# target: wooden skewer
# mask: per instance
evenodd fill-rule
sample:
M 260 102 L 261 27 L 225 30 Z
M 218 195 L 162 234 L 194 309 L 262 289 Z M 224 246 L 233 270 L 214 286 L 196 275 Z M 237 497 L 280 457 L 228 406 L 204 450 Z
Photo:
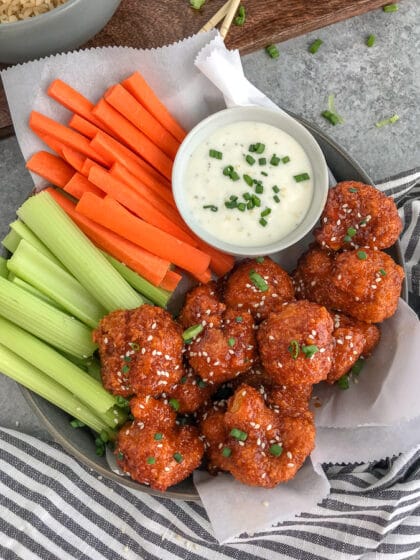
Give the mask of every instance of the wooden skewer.
M 238 9 L 241 0 L 232 0 L 220 30 L 221 36 L 225 39 L 228 32 L 232 23 L 234 16 L 236 13 Z
M 225 17 L 227 13 L 232 0 L 228 0 L 213 16 L 199 31 L 200 32 L 204 32 L 209 31 L 218 25 Z

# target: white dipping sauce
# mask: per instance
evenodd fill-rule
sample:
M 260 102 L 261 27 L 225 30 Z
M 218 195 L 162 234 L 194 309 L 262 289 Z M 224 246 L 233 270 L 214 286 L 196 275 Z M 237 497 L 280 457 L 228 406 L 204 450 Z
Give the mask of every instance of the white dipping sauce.
M 313 189 L 313 171 L 308 157 L 299 143 L 287 133 L 273 126 L 260 122 L 244 121 L 227 125 L 214 132 L 191 154 L 187 167 L 184 181 L 186 209 L 195 223 L 218 239 L 236 245 L 253 247 L 272 243 L 281 239 L 296 228 L 303 219 L 311 204 Z M 251 150 L 258 143 L 264 145 L 264 150 L 261 154 Z M 222 160 L 210 156 L 210 150 L 222 153 Z M 226 174 L 228 165 L 233 178 L 240 176 L 236 181 Z M 246 160 L 247 156 L 250 161 L 255 160 L 253 165 Z M 250 178 L 254 182 L 249 186 Z M 226 207 L 226 203 L 234 208 Z

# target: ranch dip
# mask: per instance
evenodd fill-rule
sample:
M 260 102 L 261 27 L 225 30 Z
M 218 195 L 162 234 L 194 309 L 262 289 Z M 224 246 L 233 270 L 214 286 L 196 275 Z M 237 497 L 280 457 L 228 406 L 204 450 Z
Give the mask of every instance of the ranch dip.
M 253 247 L 272 243 L 281 239 L 296 228 L 303 219 L 311 204 L 313 189 L 313 171 L 308 157 L 298 142 L 287 133 L 273 126 L 261 122 L 243 121 L 224 126 L 213 133 L 189 156 L 184 181 L 186 209 L 197 225 L 218 239 L 235 245 Z

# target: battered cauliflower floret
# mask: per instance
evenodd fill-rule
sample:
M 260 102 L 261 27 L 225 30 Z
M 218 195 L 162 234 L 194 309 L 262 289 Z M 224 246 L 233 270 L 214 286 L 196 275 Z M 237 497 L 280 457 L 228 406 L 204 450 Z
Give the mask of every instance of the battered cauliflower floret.
M 206 284 L 202 284 L 195 287 L 187 293 L 186 298 L 178 319 L 181 325 L 186 329 L 191 326 L 198 324 L 202 324 L 203 326 L 220 327 L 222 322 L 222 317 L 226 308 L 225 304 L 221 302 L 216 292 L 216 285 L 213 281 Z
M 176 414 L 170 406 L 162 401 L 158 401 L 151 397 L 137 397 L 130 403 L 135 420 L 124 425 L 120 430 L 117 437 L 115 452 L 118 466 L 125 472 L 130 474 L 131 478 L 143 484 L 150 485 L 153 489 L 163 491 L 187 478 L 201 463 L 204 450 L 204 446 L 197 428 L 192 426 L 177 426 L 176 421 Z
M 135 394 L 144 395 L 148 394 L 156 396 L 164 392 L 177 382 L 183 374 L 182 359 L 183 342 L 182 337 L 182 328 L 175 322 L 167 311 L 155 306 L 145 304 L 138 308 L 131 310 L 117 310 L 104 317 L 93 334 L 94 341 L 98 344 L 102 367 L 101 372 L 104 388 L 114 394 L 126 397 Z
M 221 323 L 219 328 L 206 326 L 203 331 L 186 346 L 186 356 L 193 369 L 199 374 L 203 381 L 207 382 L 211 385 L 219 384 L 231 379 L 250 368 L 256 359 L 256 341 L 253 317 L 250 313 L 229 308 L 223 314 Z
M 303 300 L 285 305 L 280 313 L 271 313 L 266 320 L 260 326 L 257 336 L 261 362 L 266 371 L 272 378 L 274 384 L 290 386 L 311 385 L 326 379 L 331 366 L 332 354 L 332 341 L 333 321 L 326 308 L 317 304 Z
M 229 276 L 222 282 L 223 299 L 227 306 L 234 308 L 240 311 L 249 311 L 254 317 L 257 322 L 265 319 L 269 313 L 280 310 L 283 303 L 292 300 L 294 296 L 294 289 L 292 281 L 288 274 L 277 264 L 268 257 L 261 257 L 256 259 L 247 259 L 240 262 Z
M 226 412 L 220 410 L 210 411 L 200 424 L 200 428 L 205 438 L 207 455 L 210 465 L 210 470 L 224 470 L 229 472 L 238 480 L 249 485 L 267 487 L 273 487 L 294 477 L 301 466 L 314 447 L 315 431 L 312 414 L 308 411 L 299 416 L 293 417 L 279 414 L 267 407 L 263 397 L 258 390 L 245 384 L 240 386 L 229 400 Z
M 321 225 L 314 233 L 317 242 L 323 247 L 335 250 L 365 247 L 375 249 L 384 249 L 393 245 L 397 240 L 402 230 L 402 223 L 396 206 L 392 198 L 388 197 L 372 186 L 353 181 L 345 181 L 338 184 L 329 191 L 327 202 L 321 217 Z

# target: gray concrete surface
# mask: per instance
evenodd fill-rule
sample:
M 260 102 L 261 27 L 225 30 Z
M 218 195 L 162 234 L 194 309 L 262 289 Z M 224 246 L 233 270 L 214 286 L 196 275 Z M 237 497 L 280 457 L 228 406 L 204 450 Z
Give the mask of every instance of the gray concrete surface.
M 286 42 L 279 45 L 280 58 L 272 61 L 263 50 L 246 56 L 243 61 L 246 74 L 255 84 L 281 106 L 315 123 L 345 148 L 373 178 L 377 180 L 420 166 L 420 106 L 418 94 L 420 88 L 420 2 L 416 0 L 403 0 L 397 13 L 387 14 L 379 10 Z M 16 208 L 33 187 L 14 138 L 0 140 L 0 237 L 7 232 L 7 224 L 14 219 Z M 49 437 L 24 400 L 17 385 L 0 375 L 0 425 L 18 429 L 40 436 Z M 327 106 L 327 96 L 335 93 L 336 109 L 345 119 L 344 124 L 333 127 L 319 115 Z M 393 125 L 378 129 L 374 123 L 395 113 L 400 116 L 400 121 Z M 316 55 L 308 54 L 307 47 L 317 36 L 325 42 Z M 365 41 L 368 34 L 377 36 L 374 48 L 366 48 Z M 420 553 L 414 557 L 420 559 Z

